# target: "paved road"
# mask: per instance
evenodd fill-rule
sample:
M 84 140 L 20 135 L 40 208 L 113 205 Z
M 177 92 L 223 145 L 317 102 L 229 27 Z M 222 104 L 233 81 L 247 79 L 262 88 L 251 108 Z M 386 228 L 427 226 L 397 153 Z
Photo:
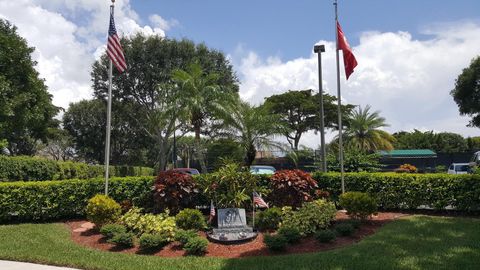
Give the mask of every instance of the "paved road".
M 69 268 L 53 266 L 28 263 L 10 261 L 6 261 L 0 260 L 0 269 L 3 270 L 79 270 L 77 269 Z

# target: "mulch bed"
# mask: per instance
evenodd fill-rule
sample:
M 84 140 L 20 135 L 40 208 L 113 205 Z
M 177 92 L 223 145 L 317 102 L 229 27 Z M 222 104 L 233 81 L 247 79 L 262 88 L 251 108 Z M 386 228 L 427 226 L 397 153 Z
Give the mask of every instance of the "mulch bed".
M 325 244 L 317 242 L 313 237 L 309 237 L 302 239 L 299 243 L 287 246 L 286 251 L 279 253 L 269 251 L 263 242 L 263 233 L 259 233 L 256 239 L 246 243 L 233 245 L 226 245 L 209 242 L 205 256 L 210 257 L 214 257 L 235 258 L 251 256 L 263 256 L 283 254 L 304 253 L 315 252 L 333 249 L 350 245 L 359 241 L 365 237 L 373 234 L 381 227 L 385 224 L 398 218 L 409 215 L 404 213 L 381 212 L 367 221 L 350 237 L 339 237 L 332 243 Z M 74 242 L 87 247 L 108 251 L 136 254 L 145 254 L 137 247 L 123 249 L 119 249 L 115 245 L 107 243 L 101 234 L 93 228 L 92 224 L 84 220 L 66 222 L 71 231 L 71 236 Z M 172 242 L 156 253 L 151 253 L 152 255 L 166 257 L 178 257 L 187 255 L 177 242 Z M 336 221 L 348 219 L 348 217 L 342 212 L 337 212 Z M 205 232 L 201 234 L 205 237 Z

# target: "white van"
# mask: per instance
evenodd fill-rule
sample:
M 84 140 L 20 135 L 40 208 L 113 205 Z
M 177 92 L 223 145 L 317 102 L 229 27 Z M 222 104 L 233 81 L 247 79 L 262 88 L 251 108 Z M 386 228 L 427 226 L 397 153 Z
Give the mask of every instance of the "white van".
M 448 170 L 448 174 L 466 174 L 470 172 L 471 171 L 470 164 L 468 163 L 453 163 L 449 166 Z

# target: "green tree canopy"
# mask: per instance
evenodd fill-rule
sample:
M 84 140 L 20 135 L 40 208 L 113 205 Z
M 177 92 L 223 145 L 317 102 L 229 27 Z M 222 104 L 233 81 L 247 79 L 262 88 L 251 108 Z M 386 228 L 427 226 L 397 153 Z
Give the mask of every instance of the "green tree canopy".
M 368 105 L 364 108 L 358 107 L 358 109 L 353 111 L 351 115 L 349 115 L 349 125 L 344 134 L 345 143 L 352 148 L 365 152 L 371 152 L 379 150 L 389 150 L 393 149 L 393 143 L 396 139 L 387 132 L 380 129 L 380 128 L 389 126 L 386 122 L 385 118 L 381 117 L 379 111 L 370 112 L 371 107 Z
M 206 77 L 215 74 L 216 79 L 215 84 L 225 91 L 234 92 L 238 91 L 237 79 L 229 62 L 223 54 L 202 44 L 197 45 L 188 40 L 177 40 L 153 36 L 147 37 L 139 34 L 130 38 L 122 38 L 122 43 L 128 68 L 124 73 L 119 74 L 114 70 L 112 89 L 113 101 L 119 109 L 125 108 L 126 114 L 114 116 L 127 125 L 136 128 L 135 132 L 131 131 L 128 136 L 147 137 L 150 144 L 147 148 L 150 153 L 156 153 L 152 157 L 159 169 L 164 169 L 172 149 L 172 138 L 174 131 L 179 138 L 189 131 L 193 131 L 190 123 L 185 121 L 185 110 L 184 101 L 190 98 L 184 90 L 172 77 L 174 71 L 182 70 L 187 71 L 193 62 L 198 63 L 202 69 L 202 76 Z M 99 61 L 95 62 L 91 73 L 95 99 L 105 99 L 108 89 L 108 59 L 105 53 Z M 212 116 L 208 115 L 203 119 L 204 127 L 213 122 Z M 208 133 L 208 129 L 204 128 L 203 132 Z
M 276 114 L 280 116 L 280 121 L 290 128 L 283 134 L 287 139 L 292 149 L 297 151 L 302 134 L 310 130 L 320 130 L 320 97 L 318 93 L 314 95 L 313 90 L 291 90 L 281 94 L 271 96 L 266 99 L 264 105 L 270 113 Z M 325 112 L 324 122 L 326 128 L 336 128 L 338 119 L 336 98 L 328 94 L 324 94 L 324 114 Z M 342 111 L 344 116 L 348 115 L 354 107 L 354 105 L 342 105 Z
M 450 93 L 454 99 L 458 106 L 461 115 L 467 115 L 471 117 L 470 126 L 480 127 L 480 56 L 478 56 L 472 60 L 470 66 L 464 69 L 463 70 L 456 80 L 455 87 Z
M 284 134 L 286 127 L 279 119 L 278 115 L 271 114 L 262 106 L 258 107 L 254 107 L 243 101 L 238 101 L 231 111 L 231 115 L 227 118 L 226 123 L 227 132 L 230 132 L 230 137 L 234 139 L 242 145 L 244 152 L 244 162 L 246 166 L 250 166 L 253 162 L 258 148 L 273 148 L 282 149 L 283 145 L 273 140 L 273 136 L 280 134 Z
M 46 141 L 49 128 L 58 126 L 58 122 L 52 118 L 58 113 L 59 109 L 52 104 L 52 97 L 48 92 L 43 80 L 39 76 L 38 72 L 34 68 L 36 62 L 31 59 L 31 55 L 34 51 L 34 47 L 28 47 L 26 40 L 18 35 L 16 27 L 12 25 L 6 20 L 0 19 L 0 139 L 6 139 L 8 143 L 7 147 L 11 155 L 35 155 L 37 142 L 38 140 Z
M 394 147 L 397 149 L 430 149 L 438 153 L 457 153 L 466 151 L 468 148 L 467 141 L 460 135 L 455 133 L 443 132 L 439 133 L 435 133 L 431 131 L 422 132 L 418 130 L 414 130 L 413 132 L 404 132 L 406 131 L 398 132 L 393 134 L 396 140 L 394 143 Z

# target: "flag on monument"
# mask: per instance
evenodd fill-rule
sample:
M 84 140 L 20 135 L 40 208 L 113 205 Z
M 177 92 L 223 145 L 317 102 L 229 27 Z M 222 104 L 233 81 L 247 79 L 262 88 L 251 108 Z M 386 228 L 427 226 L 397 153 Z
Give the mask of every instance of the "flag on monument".
M 358 64 L 352 51 L 351 47 L 350 47 L 338 21 L 337 20 L 337 24 L 338 50 L 343 50 L 343 55 L 345 71 L 347 80 L 348 80 L 349 76 L 354 72 L 354 69 L 357 65 Z
M 268 204 L 262 199 L 258 193 L 254 191 L 253 194 L 253 198 L 255 205 L 258 205 L 260 207 L 264 207 L 269 208 Z
M 122 73 L 127 67 L 122 47 L 121 48 L 120 40 L 117 34 L 114 22 L 113 9 L 112 10 L 110 14 L 110 21 L 108 34 L 107 53 L 112 62 L 120 73 Z

